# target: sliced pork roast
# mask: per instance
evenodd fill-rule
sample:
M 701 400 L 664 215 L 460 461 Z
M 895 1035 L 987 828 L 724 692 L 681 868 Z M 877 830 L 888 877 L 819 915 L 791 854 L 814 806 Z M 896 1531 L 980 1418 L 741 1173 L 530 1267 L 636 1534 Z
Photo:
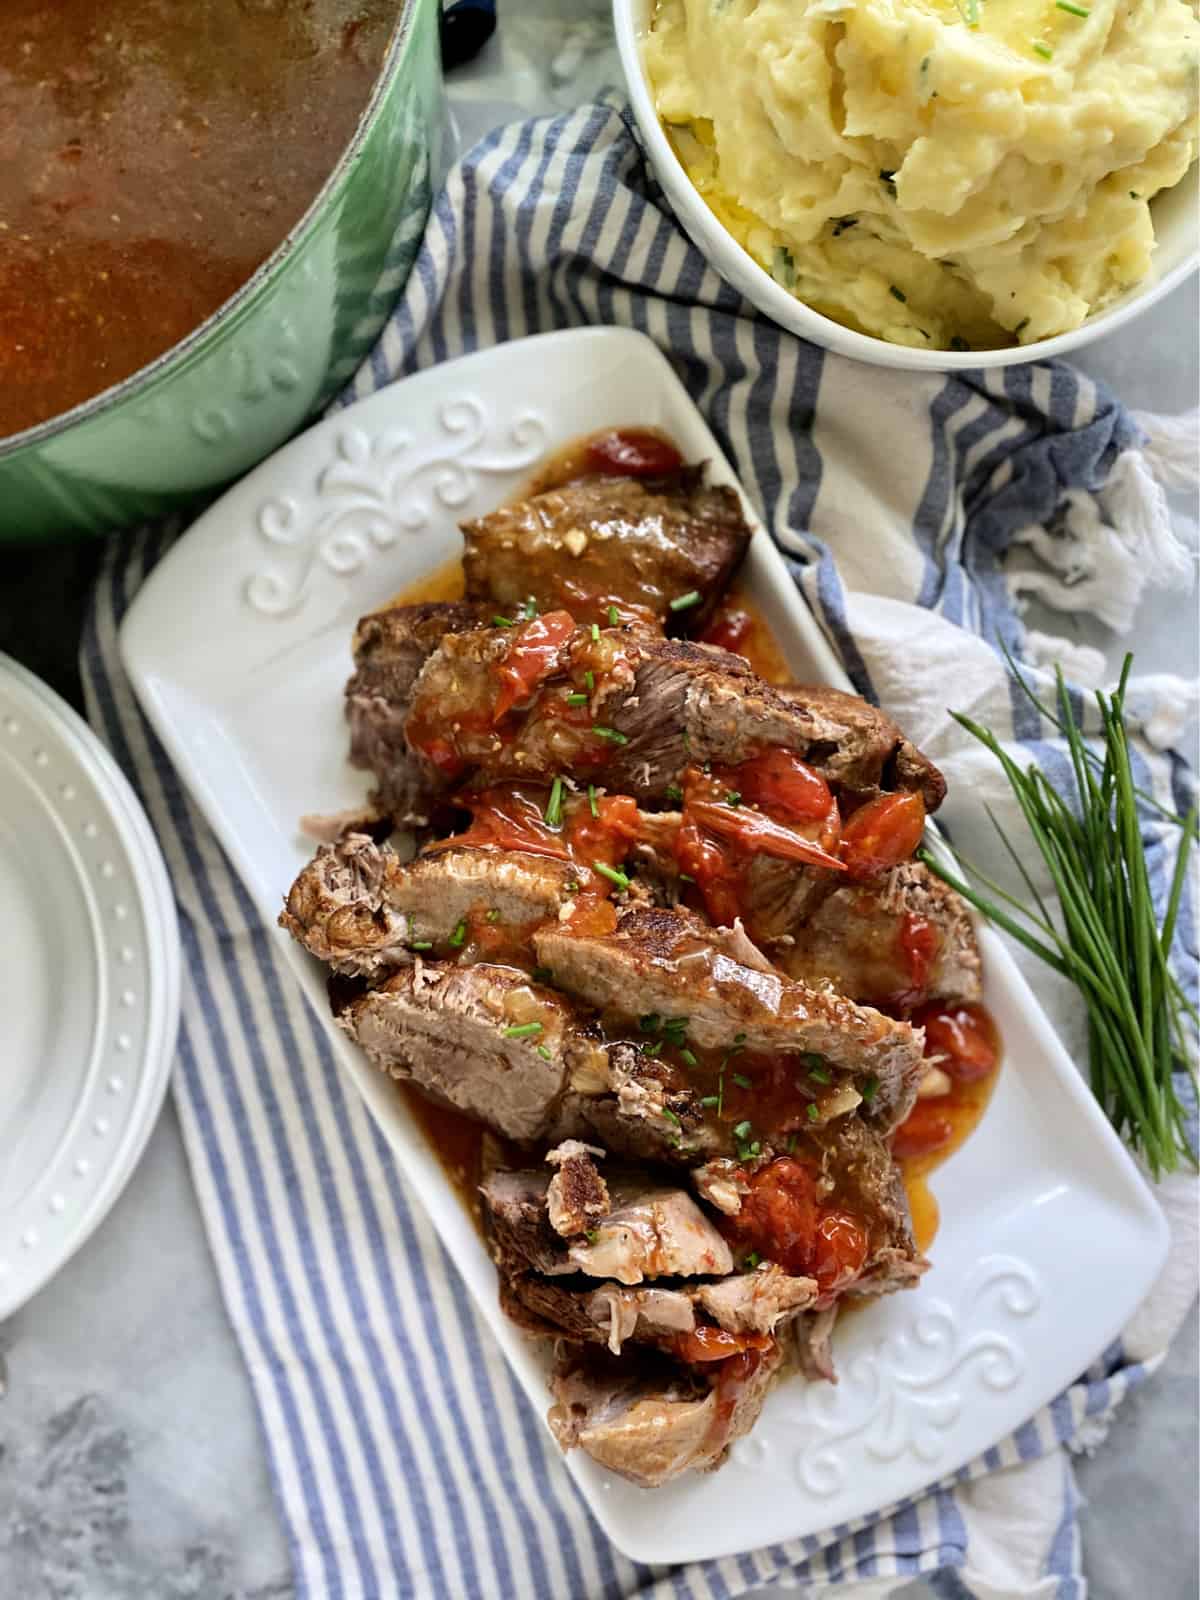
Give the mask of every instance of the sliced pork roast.
M 381 730 L 356 738 L 356 759 L 374 770 L 383 800 L 426 814 L 448 787 L 471 776 L 482 783 L 511 779 L 545 781 L 567 770 L 648 803 L 668 801 L 687 768 L 707 762 L 734 767 L 774 745 L 802 757 L 843 795 L 857 802 L 897 788 L 920 792 L 927 811 L 935 808 L 945 792 L 942 777 L 885 716 L 851 697 L 820 689 L 776 689 L 761 681 L 743 658 L 716 647 L 660 638 L 639 628 L 575 628 L 566 612 L 515 625 L 444 632 L 404 700 L 381 706 L 376 695 L 368 709 Z
M 623 1353 L 619 1360 L 610 1354 L 590 1350 L 568 1358 L 552 1381 L 553 1404 L 548 1423 L 564 1451 L 579 1446 L 605 1467 L 643 1487 L 658 1487 L 690 1469 L 710 1470 L 720 1465 L 733 1442 L 752 1428 L 785 1356 L 780 1342 L 768 1341 L 765 1348 L 699 1367 L 686 1367 L 651 1352 Z
M 797 1119 L 825 1121 L 866 1100 L 868 1112 L 886 1129 L 896 1125 L 911 1109 L 924 1068 L 921 1030 L 850 1001 L 830 990 L 788 980 L 769 967 L 751 966 L 731 952 L 729 930 L 713 930 L 686 911 L 649 908 L 626 911 L 612 934 L 594 935 L 577 932 L 569 922 L 545 926 L 533 936 L 539 962 L 553 971 L 556 982 L 596 1007 L 611 1026 L 637 1026 L 644 1016 L 678 1019 L 690 1054 L 708 1053 L 710 1078 L 718 1075 L 711 1063 L 738 1046 L 737 1073 L 753 1078 L 765 1069 L 758 1058 L 819 1058 L 821 1064 L 805 1079 L 806 1101 L 817 1106 L 815 1119 L 800 1102 L 794 1108 Z
M 833 887 L 806 917 L 790 927 L 786 941 L 770 948 L 773 962 L 791 977 L 813 984 L 828 984 L 855 1002 L 912 1006 L 930 998 L 959 1002 L 977 1001 L 981 995 L 981 958 L 966 902 L 921 863 L 910 861 L 892 869 L 881 882 Z
M 581 1024 L 576 1009 L 555 992 L 536 984 L 518 968 L 481 962 L 466 966 L 418 961 L 393 973 L 379 987 L 333 992 L 337 1023 L 363 1048 L 371 1062 L 394 1077 L 414 1081 L 424 1093 L 485 1122 L 505 1136 L 522 1142 L 535 1139 L 551 1128 L 573 1083 L 607 1082 L 607 1057 L 601 1040 Z
M 540 610 L 566 609 L 582 621 L 601 617 L 608 602 L 645 609 L 647 616 L 695 630 L 703 626 L 744 555 L 750 536 L 735 489 L 704 486 L 704 466 L 692 466 L 651 478 L 585 475 L 462 524 L 467 597 L 491 603 L 493 609 L 516 616 L 531 594 Z M 694 595 L 697 601 L 672 611 L 670 603 Z
M 304 947 L 341 974 L 371 976 L 411 961 L 414 953 L 435 948 L 440 955 L 460 950 L 473 956 L 478 939 L 485 937 L 489 952 L 525 949 L 533 927 L 558 915 L 574 873 L 567 860 L 504 850 L 446 846 L 404 863 L 388 845 L 379 846 L 367 836 L 351 834 L 334 844 L 322 846 L 294 882 L 279 921 Z
M 425 821 L 423 790 L 418 775 L 410 775 L 404 730 L 412 692 L 423 665 L 445 635 L 472 629 L 490 618 L 490 610 L 465 602 L 432 602 L 391 606 L 360 619 L 352 643 L 355 670 L 345 689 L 345 711 L 350 728 L 350 759 L 353 765 L 373 773 L 377 786 L 372 798 L 380 810 L 400 821 Z

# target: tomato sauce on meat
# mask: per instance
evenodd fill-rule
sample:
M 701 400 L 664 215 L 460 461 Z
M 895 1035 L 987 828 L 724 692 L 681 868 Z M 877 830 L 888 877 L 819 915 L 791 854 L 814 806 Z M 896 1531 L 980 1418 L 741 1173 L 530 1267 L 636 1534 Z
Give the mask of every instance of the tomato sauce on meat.
M 131 374 L 174 345 L 226 301 L 276 248 L 318 192 L 352 133 L 380 67 L 400 0 L 310 0 L 302 5 L 206 0 L 5 0 L 0 85 L 0 437 L 15 433 L 77 405 Z
M 919 795 L 886 795 L 841 817 L 825 780 L 796 756 L 771 748 L 739 766 L 687 773 L 678 798 L 684 819 L 675 845 L 677 864 L 695 883 L 685 895 L 717 922 L 731 923 L 738 914 L 741 879 L 756 849 L 776 850 L 784 860 L 815 860 L 857 882 L 908 856 L 920 836 L 925 811 Z M 578 869 L 579 890 L 572 918 L 582 932 L 607 933 L 615 925 L 614 884 L 595 869 L 598 862 L 618 872 L 638 837 L 638 807 L 630 797 L 603 795 L 604 741 L 587 739 L 591 713 L 566 699 L 585 686 L 576 665 L 570 684 L 543 695 L 538 715 L 552 714 L 580 735 L 581 771 L 592 757 L 596 787 L 563 794 L 560 825 L 549 827 L 544 818 L 550 792 L 544 783 L 495 785 L 462 798 L 472 818 L 457 842 L 524 850 L 568 860 Z M 995 1025 L 981 1005 L 912 1005 L 923 993 L 938 952 L 936 934 L 923 917 L 906 915 L 898 935 L 912 995 L 897 994 L 887 1009 L 926 1028 L 926 1057 L 951 1081 L 947 1094 L 922 1097 L 895 1136 L 894 1149 L 908 1191 L 917 1245 L 927 1250 L 936 1232 L 939 1212 L 927 1179 L 967 1138 L 984 1113 L 1000 1067 L 1001 1045 Z M 710 1117 L 751 1139 L 761 1136 L 786 1150 L 808 1123 L 808 1108 L 837 1090 L 836 1077 L 819 1056 L 755 1054 L 738 1045 L 728 1051 L 682 1050 L 666 1035 L 650 1034 L 652 1049 L 706 1098 Z M 753 1261 L 767 1237 L 776 1241 L 768 1254 L 790 1270 L 814 1276 L 825 1293 L 860 1266 L 870 1244 L 858 1219 L 832 1195 L 824 1205 L 816 1200 L 812 1170 L 797 1156 L 778 1154 L 754 1173 L 744 1211 L 724 1224 L 742 1259 Z M 702 637 L 739 653 L 768 682 L 787 683 L 793 676 L 765 621 L 736 579 Z M 401 1088 L 475 1215 L 480 1127 Z M 681 1358 L 696 1364 L 716 1362 L 731 1397 L 758 1365 L 765 1346 L 701 1327 Z M 536 492 L 600 466 L 583 439 L 554 457 L 522 493 Z M 458 599 L 463 594 L 462 564 L 453 561 L 395 597 L 395 603 Z M 629 462 L 653 462 L 661 438 L 652 430 L 614 430 L 604 447 L 618 457 L 631 437 Z M 509 934 L 482 924 L 469 935 L 486 954 L 490 940 L 497 959 L 513 959 Z M 571 615 L 589 626 L 588 605 L 603 629 L 609 597 L 581 597 Z M 532 671 L 527 688 L 536 694 L 539 672 Z M 503 716 L 488 732 L 503 731 Z

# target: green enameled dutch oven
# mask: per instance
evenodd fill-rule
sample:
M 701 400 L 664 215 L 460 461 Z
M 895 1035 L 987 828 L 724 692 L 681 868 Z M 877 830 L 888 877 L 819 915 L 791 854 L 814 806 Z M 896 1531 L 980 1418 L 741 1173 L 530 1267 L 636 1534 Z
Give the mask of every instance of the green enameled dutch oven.
M 0 441 L 0 541 L 38 540 L 102 532 L 176 508 L 241 474 L 291 435 L 352 373 L 379 332 L 411 268 L 429 211 L 442 115 L 437 0 L 404 0 L 385 62 L 352 140 L 314 201 L 282 243 L 235 295 L 181 342 L 134 375 L 56 418 Z

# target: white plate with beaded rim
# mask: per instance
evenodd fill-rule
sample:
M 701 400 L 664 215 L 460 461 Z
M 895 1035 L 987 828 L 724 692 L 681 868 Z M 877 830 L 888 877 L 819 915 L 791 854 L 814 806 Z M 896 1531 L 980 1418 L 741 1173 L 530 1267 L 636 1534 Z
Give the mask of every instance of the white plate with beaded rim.
M 48 1281 L 99 1224 L 125 1185 L 153 1127 L 168 1079 L 179 1012 L 180 954 L 173 898 L 161 856 L 137 799 L 117 765 L 82 719 L 32 673 L 0 654 L 0 935 L 4 952 L 0 983 L 0 1319 L 11 1313 Z
M 269 926 L 311 848 L 296 827 L 301 815 L 361 804 L 370 780 L 349 766 L 342 704 L 354 620 L 462 553 L 458 522 L 487 512 L 520 488 L 541 459 L 585 432 L 618 425 L 659 425 L 690 460 L 708 460 L 712 481 L 740 486 L 670 364 L 647 337 L 624 329 L 587 328 L 535 336 L 449 362 L 391 385 L 301 434 L 214 504 L 159 564 L 137 595 L 121 628 L 122 657 L 142 706 Z M 1072 1382 L 1121 1329 L 1153 1283 L 1166 1254 L 1164 1218 L 997 936 L 984 926 L 985 999 L 1004 1036 L 1006 1062 L 982 1125 L 932 1180 L 943 1218 L 929 1272 L 917 1290 L 884 1298 L 846 1319 L 835 1335 L 838 1386 L 787 1379 L 772 1392 L 756 1427 L 717 1474 L 689 1474 L 657 1490 L 640 1490 L 573 1450 L 565 1462 L 605 1531 L 627 1555 L 650 1564 L 701 1560 L 855 1524 L 949 1475 L 1011 1433 Z M 280 931 L 278 937 L 341 1065 L 369 1106 L 540 1417 L 549 1409 L 544 1354 L 500 1312 L 494 1267 L 459 1198 L 390 1084 L 331 1021 L 323 970 Z M 743 490 L 753 537 L 742 575 L 798 681 L 849 684 Z

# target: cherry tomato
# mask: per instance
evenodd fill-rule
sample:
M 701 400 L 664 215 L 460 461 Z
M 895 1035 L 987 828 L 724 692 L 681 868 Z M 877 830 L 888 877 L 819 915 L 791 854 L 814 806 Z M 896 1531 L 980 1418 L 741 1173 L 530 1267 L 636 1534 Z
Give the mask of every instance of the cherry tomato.
M 775 747 L 728 770 L 729 786 L 740 792 L 743 800 L 758 805 L 774 816 L 808 822 L 822 822 L 837 816 L 830 789 L 823 777 L 794 753 Z
M 675 839 L 675 857 L 680 870 L 694 879 L 702 897 L 708 914 L 714 923 L 724 926 L 731 925 L 741 913 L 741 873 L 735 860 L 714 841 L 706 839 L 690 814 L 686 812 Z
M 718 614 L 700 636 L 701 642 L 719 647 L 736 654 L 743 654 L 742 648 L 753 629 L 753 620 L 747 612 L 735 610 Z
M 659 475 L 678 470 L 683 464 L 683 457 L 673 444 L 652 432 L 634 429 L 617 429 L 590 441 L 585 452 L 586 463 L 592 471 L 612 475 L 638 477 Z
M 772 1343 L 768 1335 L 750 1332 L 733 1333 L 721 1328 L 699 1325 L 691 1332 L 678 1335 L 674 1342 L 675 1353 L 684 1361 L 695 1363 L 722 1361 L 747 1350 L 762 1350 Z
M 925 1027 L 925 1055 L 944 1057 L 938 1064 L 953 1078 L 961 1082 L 975 1081 L 988 1077 L 995 1069 L 1000 1055 L 994 1026 L 986 1011 L 981 1006 L 970 1004 L 947 1006 L 935 1004 L 924 1008 L 913 1016 L 913 1024 Z
M 552 612 L 534 618 L 515 629 L 506 657 L 493 668 L 501 686 L 493 709 L 493 721 L 499 722 L 514 705 L 528 698 L 538 683 L 556 669 L 562 648 L 574 633 L 576 625 L 573 617 L 567 612 Z
M 687 815 L 705 829 L 735 844 L 748 853 L 757 853 L 814 866 L 835 872 L 846 871 L 844 863 L 794 830 L 749 807 L 688 798 Z
M 569 847 L 573 859 L 590 869 L 598 861 L 610 867 L 617 867 L 628 855 L 630 843 L 638 837 L 641 819 L 636 802 L 631 796 L 605 796 L 597 798 L 595 804 L 597 815 L 593 817 L 590 802 L 575 805 L 567 830 Z M 607 892 L 612 886 L 601 876 L 601 884 L 597 886 L 597 892 Z
M 859 808 L 843 825 L 841 843 L 843 859 L 853 878 L 864 878 L 878 874 L 910 858 L 920 842 L 925 822 L 925 807 L 920 795 L 909 790 L 880 796 Z
M 930 1153 L 950 1142 L 954 1136 L 954 1122 L 933 1100 L 918 1100 L 907 1118 L 894 1133 L 892 1143 L 893 1154 L 900 1160 Z
M 812 1263 L 819 1216 L 814 1176 L 800 1161 L 780 1156 L 749 1178 L 749 1193 L 743 1197 L 741 1210 L 728 1220 L 727 1228 L 741 1244 L 778 1263 L 792 1274 L 806 1275 Z
M 866 1260 L 868 1249 L 867 1235 L 860 1223 L 848 1214 L 837 1210 L 831 1210 L 822 1214 L 817 1226 L 814 1244 L 812 1273 L 822 1293 L 827 1293 L 858 1276 Z
M 936 929 L 928 919 L 916 913 L 906 912 L 901 920 L 898 937 L 901 953 L 908 972 L 909 986 L 907 994 L 899 998 L 901 1003 L 914 1003 L 923 997 L 928 988 L 930 976 L 940 943 Z

